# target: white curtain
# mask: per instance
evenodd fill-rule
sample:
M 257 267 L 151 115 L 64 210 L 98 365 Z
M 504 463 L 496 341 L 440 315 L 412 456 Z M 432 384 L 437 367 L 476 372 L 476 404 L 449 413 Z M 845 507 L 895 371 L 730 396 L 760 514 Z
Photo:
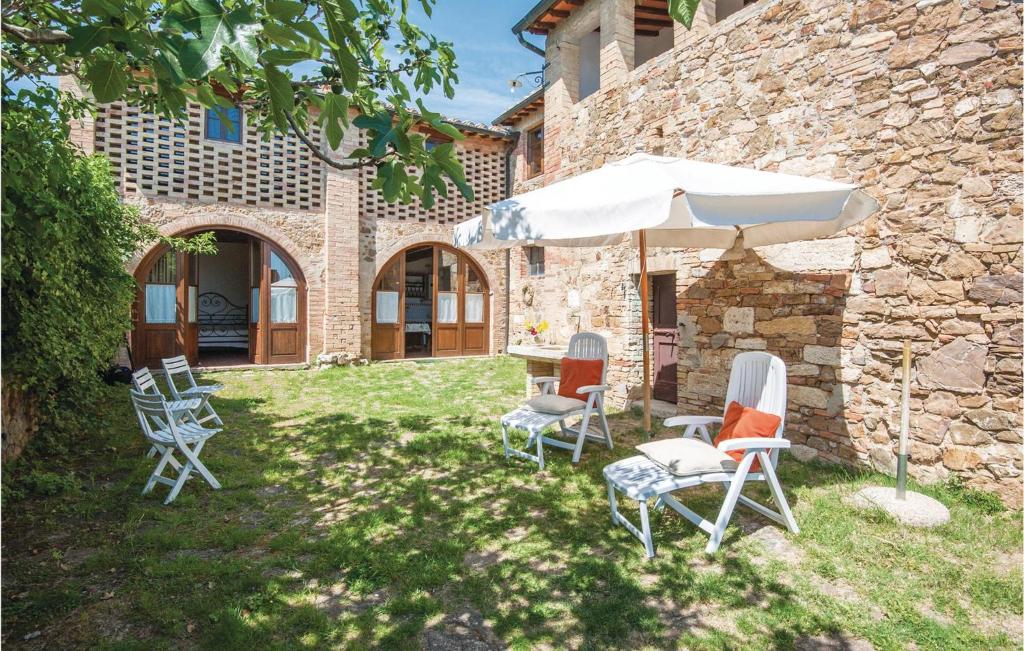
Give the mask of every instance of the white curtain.
M 454 292 L 438 292 L 437 297 L 437 321 L 440 323 L 456 323 L 458 312 L 458 294 Z
M 147 284 L 145 299 L 146 324 L 173 324 L 176 320 L 176 285 Z
M 399 293 L 394 291 L 377 291 L 376 296 L 376 322 L 383 324 L 393 324 L 398 323 L 398 301 Z
M 297 323 L 297 289 L 294 287 L 275 287 L 271 286 L 271 294 L 270 317 L 272 323 Z
M 466 304 L 465 311 L 465 321 L 468 323 L 482 323 L 484 319 L 484 297 L 482 293 L 465 293 Z
M 188 286 L 188 323 L 197 323 L 197 300 L 198 286 Z
M 250 315 L 250 323 L 258 323 L 259 319 L 259 312 L 260 308 L 259 293 L 260 291 L 258 287 L 253 287 L 251 290 Z

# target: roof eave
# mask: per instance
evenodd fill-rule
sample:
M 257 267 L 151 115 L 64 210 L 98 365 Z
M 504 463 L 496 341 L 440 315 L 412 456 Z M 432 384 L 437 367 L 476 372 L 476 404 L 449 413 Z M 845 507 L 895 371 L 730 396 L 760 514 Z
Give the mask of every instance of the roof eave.
M 519 102 L 508 109 L 492 121 L 492 125 L 500 125 L 514 115 L 534 102 L 538 99 L 543 97 L 545 87 L 542 85 L 530 93 Z

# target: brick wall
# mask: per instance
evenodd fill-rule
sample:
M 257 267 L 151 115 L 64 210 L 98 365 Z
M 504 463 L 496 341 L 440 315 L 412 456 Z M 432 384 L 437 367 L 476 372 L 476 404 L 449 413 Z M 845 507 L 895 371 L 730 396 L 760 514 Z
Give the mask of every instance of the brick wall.
M 690 33 L 676 28 L 676 47 L 626 74 L 624 80 L 574 104 L 567 90 L 559 45 L 573 25 L 572 15 L 549 35 L 545 178 L 549 183 L 640 150 L 858 183 L 883 204 L 880 215 L 832 240 L 758 249 L 739 261 L 720 260 L 721 252 L 651 251 L 652 256 L 675 260 L 680 325 L 679 412 L 720 411 L 730 360 L 743 349 L 766 349 L 784 358 L 790 370 L 789 433 L 800 457 L 868 464 L 892 473 L 899 422 L 899 352 L 903 338 L 911 338 L 915 357 L 911 408 L 911 474 L 924 481 L 940 481 L 957 474 L 972 486 L 997 492 L 1009 505 L 1021 504 L 1021 237 L 1021 5 L 1000 0 L 915 3 L 910 1 L 763 0 L 716 24 L 705 14 Z M 543 299 L 528 309 L 555 315 L 564 331 L 572 328 L 566 309 L 570 289 L 583 294 L 574 322 L 610 336 L 617 397 L 636 395 L 639 315 L 634 279 L 626 272 L 637 253 L 624 246 L 558 253 L 565 269 L 549 270 L 567 283 L 537 292 Z M 511 311 L 513 321 L 530 311 L 517 301 Z

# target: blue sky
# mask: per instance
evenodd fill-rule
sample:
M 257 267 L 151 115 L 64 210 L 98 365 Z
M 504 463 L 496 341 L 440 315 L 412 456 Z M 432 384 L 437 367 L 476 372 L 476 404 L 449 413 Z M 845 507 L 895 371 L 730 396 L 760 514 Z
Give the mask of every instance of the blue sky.
M 540 70 L 544 59 L 521 46 L 510 28 L 535 5 L 537 0 L 437 0 L 431 19 L 425 19 L 415 2 L 417 25 L 441 38 L 454 43 L 460 81 L 453 100 L 449 100 L 438 93 L 428 97 L 425 103 L 429 109 L 443 113 L 449 117 L 466 119 L 489 124 L 495 117 L 529 93 L 533 88 L 531 81 L 514 93 L 509 92 L 508 80 L 522 72 Z M 539 45 L 543 43 L 540 37 L 527 35 L 532 42 Z

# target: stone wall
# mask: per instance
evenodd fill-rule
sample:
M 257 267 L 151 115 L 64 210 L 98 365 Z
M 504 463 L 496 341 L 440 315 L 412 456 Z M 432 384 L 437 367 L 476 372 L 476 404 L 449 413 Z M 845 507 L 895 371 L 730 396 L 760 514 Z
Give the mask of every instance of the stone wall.
M 879 215 L 833 240 L 757 250 L 738 261 L 720 260 L 721 251 L 650 253 L 675 260 L 680 328 L 679 412 L 696 413 L 721 410 L 730 359 L 742 350 L 765 349 L 781 356 L 790 368 L 788 431 L 799 457 L 868 464 L 892 473 L 899 425 L 899 353 L 904 338 L 913 341 L 911 474 L 923 481 L 940 481 L 957 474 L 971 486 L 997 492 L 1009 505 L 1021 505 L 1021 240 L 1021 6 L 1004 0 L 915 2 L 910 1 L 762 0 L 720 23 L 677 34 L 676 48 L 627 73 L 625 79 L 575 103 L 567 92 L 559 29 L 572 29 L 572 15 L 548 36 L 545 181 L 552 182 L 639 150 L 857 183 L 883 204 Z M 626 246 L 548 254 L 553 278 L 530 307 L 523 305 L 516 286 L 536 280 L 512 278 L 512 323 L 533 311 L 558 320 L 561 328 L 594 329 L 611 337 L 618 396 L 636 394 L 639 320 L 634 279 L 627 272 L 637 253 Z M 581 292 L 580 308 L 571 314 L 569 288 Z

